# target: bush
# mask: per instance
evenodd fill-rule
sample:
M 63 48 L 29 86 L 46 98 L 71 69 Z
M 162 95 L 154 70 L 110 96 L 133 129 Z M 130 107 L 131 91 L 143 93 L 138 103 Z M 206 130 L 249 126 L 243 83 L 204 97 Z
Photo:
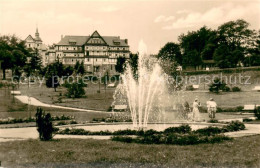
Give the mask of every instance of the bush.
M 192 85 L 188 85 L 186 88 L 187 91 L 193 91 L 194 89 Z
M 187 133 L 191 132 L 191 127 L 190 126 L 186 124 L 187 125 L 182 125 L 178 127 L 170 127 L 164 130 L 164 133 L 168 134 L 171 133 Z
M 51 118 L 50 112 L 49 114 L 48 112 L 45 116 L 45 112 L 40 108 L 37 108 L 36 116 L 36 120 L 37 130 L 39 132 L 39 136 L 40 140 L 42 140 L 47 141 L 52 139 L 53 138 L 53 134 L 55 130 L 52 123 Z
M 114 136 L 111 138 L 112 139 L 110 140 L 123 142 L 130 143 L 134 142 L 134 139 L 131 137 L 125 136 Z
M 64 121 L 59 121 L 59 122 L 55 124 L 58 126 L 62 125 L 66 125 L 68 124 Z
M 219 93 L 219 91 L 224 89 L 225 91 L 226 87 L 226 83 L 222 80 L 222 81 L 218 78 L 216 78 L 210 86 L 209 84 L 209 91 L 212 92 Z
M 218 120 L 214 119 L 210 119 L 209 122 L 210 123 L 218 123 Z
M 216 134 L 220 134 L 222 131 L 222 129 L 217 127 L 214 127 L 210 126 L 210 127 L 199 129 L 193 132 L 203 135 L 207 135 L 208 136 Z
M 70 121 L 70 124 L 78 124 L 75 120 L 71 120 L 73 121 Z
M 254 111 L 254 114 L 258 121 L 259 119 L 260 121 L 260 107 L 256 107 Z
M 235 107 L 223 108 L 217 107 L 217 112 L 238 112 L 243 111 L 244 106 L 243 108 L 243 106 L 239 106 Z
M 226 86 L 222 88 L 222 91 L 225 92 L 230 92 L 231 88 L 230 90 L 230 87 Z
M 250 119 L 246 118 L 242 120 L 244 121 L 242 122 L 250 122 L 254 120 L 252 119 Z
M 241 90 L 241 88 L 240 88 L 236 86 L 232 88 L 232 92 L 240 92 Z
M 0 83 L 0 88 L 4 87 L 4 84 L 2 83 Z
M 84 96 L 85 94 L 84 86 L 85 87 L 87 86 L 83 81 L 82 79 L 78 81 L 73 83 L 68 83 L 66 84 L 67 90 L 66 96 L 69 98 L 80 98 Z
M 245 129 L 245 126 L 242 122 L 238 121 L 232 121 L 232 122 L 225 126 L 223 126 L 222 131 L 223 132 L 229 132 L 243 130 Z

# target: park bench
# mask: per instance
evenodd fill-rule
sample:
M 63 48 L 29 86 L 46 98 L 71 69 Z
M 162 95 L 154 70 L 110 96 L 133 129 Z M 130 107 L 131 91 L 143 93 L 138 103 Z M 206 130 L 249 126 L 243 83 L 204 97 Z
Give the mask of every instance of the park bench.
M 115 105 L 113 109 L 113 111 L 126 111 L 127 109 L 127 105 Z
M 199 89 L 199 85 L 192 85 L 193 89 Z
M 21 92 L 19 91 L 11 91 L 11 94 L 14 95 L 21 95 Z
M 251 90 L 260 91 L 260 86 L 256 86 Z
M 256 110 L 254 109 L 260 105 L 254 105 L 250 104 L 252 105 L 244 105 L 244 106 L 243 110 L 246 111 L 251 111 Z
M 108 84 L 107 87 L 110 88 L 114 88 L 115 87 L 115 83 L 110 83 L 112 84 Z

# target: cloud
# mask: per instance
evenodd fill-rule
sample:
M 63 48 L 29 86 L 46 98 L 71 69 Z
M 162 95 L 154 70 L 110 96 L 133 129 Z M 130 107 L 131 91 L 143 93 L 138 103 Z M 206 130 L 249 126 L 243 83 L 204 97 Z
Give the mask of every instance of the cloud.
M 175 13 L 179 14 L 185 14 L 190 12 L 191 11 L 187 10 L 183 9 L 185 10 L 180 10 Z
M 173 16 L 169 16 L 167 17 L 163 15 L 159 15 L 161 16 L 156 17 L 154 21 L 156 23 L 163 22 L 167 22 L 175 19 L 175 17 Z
M 101 7 L 100 10 L 102 12 L 114 12 L 119 10 L 120 9 L 115 6 L 103 6 L 105 7 Z
M 258 17 L 260 16 L 260 9 L 259 4 L 252 3 L 247 5 L 241 6 L 236 6 L 232 4 L 229 3 L 218 7 L 211 8 L 203 13 L 197 12 L 190 12 L 184 16 L 174 21 L 171 25 L 165 26 L 162 28 L 168 30 L 175 29 L 179 29 L 193 27 L 197 27 L 205 25 L 209 26 L 222 24 L 223 23 L 232 20 L 240 19 L 241 18 L 247 20 L 251 18 Z

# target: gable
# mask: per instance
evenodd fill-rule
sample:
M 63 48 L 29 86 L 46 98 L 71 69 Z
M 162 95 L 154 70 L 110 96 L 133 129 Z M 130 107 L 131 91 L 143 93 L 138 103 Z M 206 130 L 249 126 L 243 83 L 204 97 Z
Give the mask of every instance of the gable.
M 100 35 L 96 30 L 90 37 L 87 41 L 86 44 L 91 45 L 107 45 L 106 41 L 101 37 L 103 36 L 100 36 Z
M 96 31 L 90 36 L 93 37 L 100 37 L 100 34 Z
M 34 38 L 30 35 L 24 40 L 27 42 L 34 42 Z

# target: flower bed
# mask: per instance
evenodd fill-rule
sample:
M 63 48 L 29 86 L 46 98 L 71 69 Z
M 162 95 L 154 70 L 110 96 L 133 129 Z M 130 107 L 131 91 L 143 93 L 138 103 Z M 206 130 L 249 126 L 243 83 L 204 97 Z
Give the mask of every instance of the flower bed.
M 211 143 L 220 142 L 226 140 L 230 140 L 231 138 L 224 136 L 223 133 L 227 132 L 231 132 L 235 131 L 244 130 L 245 128 L 244 124 L 238 121 L 234 121 L 229 124 L 222 127 L 223 128 L 209 126 L 209 127 L 200 129 L 192 131 L 190 125 L 182 125 L 178 127 L 170 127 L 162 131 L 157 131 L 152 129 L 144 131 L 145 130 L 130 130 L 130 129 L 111 132 L 112 131 L 100 131 L 92 132 L 87 130 L 81 129 L 71 129 L 67 128 L 58 132 L 58 134 L 81 135 L 112 135 L 112 141 L 119 141 L 123 142 L 132 143 L 157 144 L 172 144 L 185 145 L 192 144 L 207 143 Z M 131 137 L 128 135 L 135 135 L 135 137 Z

